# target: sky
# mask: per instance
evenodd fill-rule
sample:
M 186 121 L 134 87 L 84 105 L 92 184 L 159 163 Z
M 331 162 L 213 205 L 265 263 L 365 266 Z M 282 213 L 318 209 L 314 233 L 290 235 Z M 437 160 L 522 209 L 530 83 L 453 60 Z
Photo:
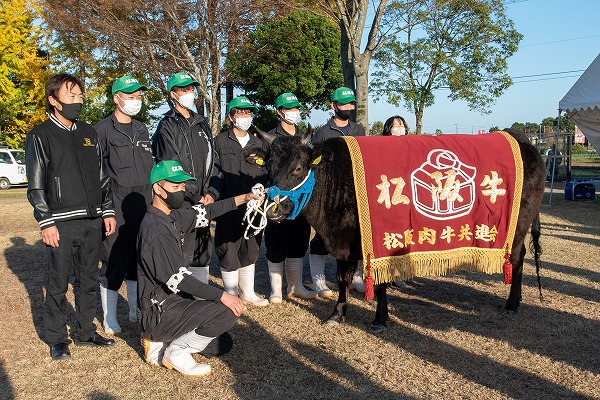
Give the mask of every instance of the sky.
M 435 93 L 436 99 L 434 106 L 425 109 L 423 117 L 423 133 L 434 133 L 437 128 L 446 133 L 475 133 L 479 130 L 497 126 L 501 129 L 509 127 L 515 122 L 532 122 L 539 123 L 546 117 L 558 115 L 558 103 L 585 70 L 600 53 L 600 32 L 598 21 L 600 14 L 600 0 L 572 0 L 568 1 L 546 0 L 508 0 L 506 5 L 507 15 L 513 20 L 515 28 L 524 36 L 517 51 L 508 61 L 508 73 L 513 79 L 513 84 L 490 108 L 491 114 L 482 114 L 470 111 L 466 102 L 447 100 L 449 90 L 440 90 Z M 415 116 L 407 110 L 379 101 L 375 104 L 370 94 L 369 111 L 369 122 L 382 121 L 393 115 L 402 115 L 411 129 L 415 129 Z M 310 119 L 312 123 L 322 125 L 332 113 L 313 112 Z

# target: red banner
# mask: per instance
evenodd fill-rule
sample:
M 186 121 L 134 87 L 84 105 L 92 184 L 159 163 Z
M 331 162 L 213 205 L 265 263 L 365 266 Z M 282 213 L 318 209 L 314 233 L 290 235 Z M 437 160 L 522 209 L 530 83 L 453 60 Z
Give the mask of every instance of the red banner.
M 364 258 L 370 255 L 371 267 L 375 283 L 387 282 L 395 279 L 406 279 L 416 276 L 440 275 L 459 270 L 475 270 L 490 273 L 501 272 L 505 253 L 510 250 L 515 231 L 521 194 L 523 169 L 518 143 L 504 131 L 490 134 L 472 136 L 464 135 L 380 137 L 345 137 L 352 159 Z

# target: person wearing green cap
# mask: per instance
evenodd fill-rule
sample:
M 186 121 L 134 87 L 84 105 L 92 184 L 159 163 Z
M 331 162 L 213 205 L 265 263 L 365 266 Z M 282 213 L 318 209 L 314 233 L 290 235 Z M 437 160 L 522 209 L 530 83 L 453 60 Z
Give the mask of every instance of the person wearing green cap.
M 199 203 L 190 208 L 181 208 L 185 200 L 186 186 L 197 180 L 185 172 L 181 164 L 174 160 L 163 160 L 154 166 L 150 174 L 150 183 L 153 194 L 151 203 L 140 227 L 137 244 L 138 276 L 140 307 L 140 319 L 145 361 L 150 364 L 176 370 L 186 375 L 197 376 L 205 375 L 211 372 L 210 364 L 196 362 L 191 354 L 199 353 L 208 358 L 226 353 L 232 348 L 233 339 L 227 331 L 232 328 L 244 309 L 241 300 L 216 287 L 196 279 L 189 270 L 187 261 L 184 255 L 181 242 L 181 233 L 208 227 L 211 219 L 233 210 L 252 199 L 261 199 L 250 192 L 206 205 Z
M 210 178 L 220 172 L 215 166 L 217 154 L 214 149 L 213 135 L 206 119 L 194 111 L 195 87 L 201 85 L 187 72 L 183 71 L 175 74 L 168 80 L 167 87 L 171 110 L 164 114 L 153 137 L 152 148 L 156 163 L 165 160 L 177 160 L 188 174 L 194 177 L 198 180 L 190 183 L 186 187 L 185 199 L 187 208 L 199 203 L 208 205 L 218 198 L 217 192 L 209 187 Z M 208 227 L 191 231 L 184 239 L 184 254 L 190 270 L 196 278 L 206 283 L 209 275 L 209 263 L 211 256 L 210 231 Z
M 332 138 L 344 136 L 365 136 L 365 129 L 360 125 L 349 120 L 356 108 L 356 101 L 353 89 L 345 87 L 340 87 L 333 92 L 331 99 L 332 100 L 331 107 L 334 112 L 334 116 L 324 125 L 316 131 L 311 140 L 311 143 L 315 144 L 326 140 Z M 326 283 L 324 271 L 325 267 L 325 258 L 328 253 L 325 247 L 323 240 L 319 235 L 316 235 L 310 243 L 310 248 L 309 259 L 314 288 L 321 295 L 326 297 L 331 292 Z M 352 287 L 360 291 L 364 291 L 364 285 L 362 281 L 362 270 L 359 268 L 353 279 Z
M 228 197 L 247 192 L 257 183 L 266 185 L 268 175 L 265 167 L 246 162 L 243 156 L 243 150 L 247 148 L 258 147 L 266 151 L 268 147 L 264 142 L 248 132 L 252 124 L 252 113 L 259 110 L 244 96 L 237 96 L 227 106 L 227 119 L 232 124 L 231 128 L 221 132 L 215 139 L 215 147 L 218 154 L 222 176 L 216 177 L 211 181 L 211 187 L 215 188 L 221 197 Z M 258 258 L 260 245 L 262 236 L 259 234 L 248 239 L 244 238 L 245 227 L 242 223 L 245 213 L 245 207 L 241 207 L 237 210 L 227 213 L 217 219 L 214 238 L 215 252 L 218 257 L 224 286 L 227 292 L 237 297 L 239 287 L 240 293 L 240 298 L 245 302 L 258 307 L 263 307 L 269 304 L 268 300 L 258 297 L 254 291 L 255 263 Z
M 118 291 L 124 280 L 126 281 L 127 299 L 129 307 L 128 320 L 132 323 L 137 322 L 137 270 L 135 244 L 140 223 L 146 211 L 146 205 L 150 202 L 151 196 L 148 177 L 153 164 L 149 134 L 147 126 L 133 117 L 141 111 L 143 91 L 148 89 L 133 76 L 127 75 L 115 80 L 111 90 L 116 107 L 113 113 L 95 125 L 100 146 L 107 166 L 111 184 L 117 222 L 116 233 L 104 239 L 101 257 L 101 266 L 99 274 L 101 302 L 103 311 L 103 327 L 105 332 L 109 334 L 121 333 L 122 329 L 117 319 L 117 311 Z
M 269 277 L 271 286 L 270 303 L 282 303 L 282 290 L 283 272 L 285 268 L 288 289 L 287 295 L 303 298 L 315 298 L 318 293 L 306 289 L 302 284 L 303 266 L 303 259 L 308 247 L 311 227 L 302 215 L 298 215 L 294 220 L 285 220 L 277 223 L 269 221 L 265 229 L 265 236 L 266 256 L 268 263 Z M 305 135 L 296 124 L 300 115 L 299 111 L 300 103 L 294 94 L 289 92 L 279 95 L 275 102 L 276 112 L 280 120 L 279 124 L 268 133 L 276 136 L 297 136 L 301 137 Z M 333 292 L 329 291 L 329 297 L 333 296 Z M 328 297 L 325 291 L 322 296 Z

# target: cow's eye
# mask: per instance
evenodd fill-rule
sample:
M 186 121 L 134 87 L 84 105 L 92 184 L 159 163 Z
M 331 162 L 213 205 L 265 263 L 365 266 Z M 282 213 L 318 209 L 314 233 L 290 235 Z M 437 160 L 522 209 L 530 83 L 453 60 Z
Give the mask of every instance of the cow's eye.
M 301 166 L 297 166 L 294 171 L 294 174 L 297 175 L 301 173 L 302 172 L 302 168 Z

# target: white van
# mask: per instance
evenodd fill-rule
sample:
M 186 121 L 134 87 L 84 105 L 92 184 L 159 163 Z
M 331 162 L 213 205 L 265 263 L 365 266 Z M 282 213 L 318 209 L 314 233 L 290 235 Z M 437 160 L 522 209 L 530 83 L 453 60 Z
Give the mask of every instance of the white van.
M 27 180 L 25 162 L 25 153 L 23 150 L 11 149 L 4 147 L 0 147 L 0 190 L 5 190 L 14 185 L 22 185 L 27 184 Z

